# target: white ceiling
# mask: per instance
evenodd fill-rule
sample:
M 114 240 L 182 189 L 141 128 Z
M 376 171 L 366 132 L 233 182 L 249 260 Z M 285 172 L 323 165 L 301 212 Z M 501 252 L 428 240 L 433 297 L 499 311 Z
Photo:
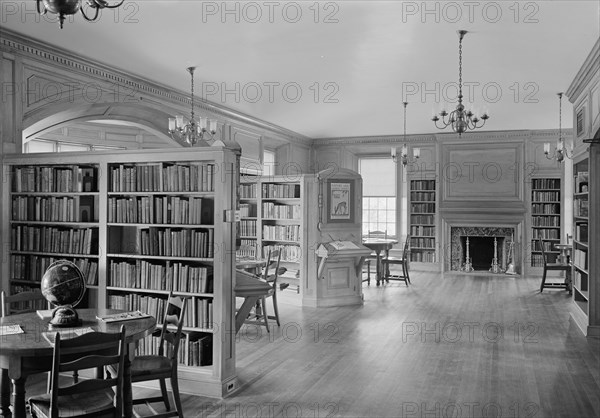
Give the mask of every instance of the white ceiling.
M 327 137 L 401 134 L 403 130 L 402 101 L 408 101 L 407 134 L 437 132 L 430 119 L 434 110 L 439 110 L 446 98 L 454 106 L 458 76 L 458 29 L 470 30 L 463 42 L 463 82 L 471 83 L 473 90 L 463 88 L 463 94 L 476 110 L 488 110 L 492 116 L 484 129 L 489 130 L 558 128 L 558 91 L 565 91 L 600 35 L 600 2 L 596 0 L 568 1 L 424 2 L 420 1 L 236 2 L 177 0 L 127 1 L 118 9 L 104 10 L 99 22 L 89 24 L 79 13 L 66 21 L 64 29 L 59 29 L 55 16 L 41 18 L 35 14 L 35 2 L 1 1 L 4 27 L 183 91 L 189 91 L 188 66 L 196 66 L 196 93 L 210 100 L 311 137 Z M 563 128 L 572 127 L 571 104 L 563 98 Z M 218 89 L 215 94 L 206 94 L 210 89 Z

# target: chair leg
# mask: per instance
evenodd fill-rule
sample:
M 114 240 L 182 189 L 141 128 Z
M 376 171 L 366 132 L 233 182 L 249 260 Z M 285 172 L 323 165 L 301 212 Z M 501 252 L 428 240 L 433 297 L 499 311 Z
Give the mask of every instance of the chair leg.
M 267 330 L 267 332 L 270 332 L 269 327 L 268 321 L 268 317 L 266 301 L 266 297 L 263 296 L 261 305 L 263 318 L 265 326 Z
M 178 382 L 177 376 L 177 372 L 175 370 L 171 379 L 171 384 L 175 406 L 177 411 L 178 417 L 184 418 L 183 417 L 183 410 L 180 397 Z
M 11 413 L 9 409 L 10 403 L 11 386 L 11 382 L 8 376 L 8 369 L 1 369 L 1 381 L 0 386 L 1 390 L 0 399 L 0 413 L 2 413 L 2 416 L 10 416 Z
M 543 274 L 542 280 L 540 288 L 540 293 L 543 292 L 544 287 L 545 285 L 547 270 L 545 266 L 544 265 Z
M 406 260 L 403 263 L 403 268 L 407 284 L 411 284 L 408 267 Z
M 369 287 L 370 285 L 370 270 L 371 272 L 370 267 L 371 265 L 370 260 L 367 263 L 367 282 Z
M 163 402 L 167 411 L 170 410 L 170 406 L 168 394 L 166 386 L 166 382 L 165 379 L 159 379 L 160 387 L 163 400 Z M 173 388 L 173 392 L 175 393 L 175 391 Z
M 278 308 L 277 298 L 276 294 L 277 294 L 276 290 L 273 294 L 272 298 L 273 300 L 273 305 L 276 322 L 278 326 L 281 326 L 280 323 Z

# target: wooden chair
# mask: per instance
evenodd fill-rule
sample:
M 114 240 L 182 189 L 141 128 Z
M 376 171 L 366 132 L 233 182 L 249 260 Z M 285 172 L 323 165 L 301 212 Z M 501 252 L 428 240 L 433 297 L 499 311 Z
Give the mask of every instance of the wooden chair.
M 159 380 L 161 396 L 133 399 L 133 405 L 145 404 L 152 410 L 150 403 L 163 402 L 167 411 L 163 413 L 155 413 L 154 416 L 167 417 L 177 416 L 183 418 L 183 411 L 180 398 L 178 379 L 178 365 L 179 349 L 187 302 L 186 298 L 175 296 L 170 292 L 161 329 L 157 355 L 148 355 L 136 356 L 132 362 L 131 369 L 131 379 L 133 383 L 154 380 Z M 170 380 L 176 410 L 171 410 L 166 384 L 166 378 Z
M 544 288 L 556 288 L 565 289 L 569 290 L 569 282 L 571 266 L 567 264 L 557 263 L 552 263 L 548 262 L 547 255 L 545 251 L 543 239 L 539 238 L 538 243 L 540 250 L 542 254 L 543 268 L 543 274 L 540 289 L 542 293 Z M 565 280 L 562 282 L 546 282 L 547 271 L 565 271 Z
M 42 294 L 40 290 L 33 290 L 31 291 L 26 291 L 11 295 L 7 295 L 3 290 L 0 294 L 2 312 L 1 313 L 2 317 L 15 314 L 31 312 L 34 312 L 39 309 L 49 309 L 49 304 Z
M 40 291 L 36 289 L 31 291 L 26 291 L 11 295 L 6 294 L 4 291 L 0 292 L 0 316 L 4 317 L 15 314 L 33 312 L 39 309 L 49 309 L 50 305 Z M 8 399 L 10 391 L 11 383 L 9 378 L 7 369 L 1 369 L 0 374 L 1 381 L 0 386 L 4 396 Z M 47 389 L 50 390 L 51 374 L 48 373 Z M 75 382 L 77 380 L 77 371 L 74 375 Z
M 91 332 L 71 339 L 61 339 L 60 332 L 56 333 L 54 346 L 51 384 L 50 393 L 29 398 L 28 402 L 33 418 L 80 417 L 112 417 L 119 418 L 123 416 L 123 375 L 125 352 L 125 328 L 123 325 L 118 333 Z M 117 365 L 117 373 L 114 378 L 105 379 L 102 373 L 95 378 L 87 379 L 75 384 L 64 386 L 59 385 L 59 373 L 92 368 L 99 369 L 110 365 Z
M 409 271 L 409 249 L 410 235 L 407 235 L 401 257 L 388 256 L 382 260 L 383 265 L 385 274 L 385 279 L 387 283 L 391 280 L 395 280 L 402 281 L 408 286 L 410 282 Z M 400 265 L 403 271 L 392 273 L 390 270 L 390 265 Z
M 250 317 L 245 323 L 264 325 L 269 333 L 270 332 L 268 320 L 273 318 L 280 327 L 280 322 L 277 299 L 277 289 L 278 285 L 277 281 L 279 276 L 287 271 L 285 267 L 280 267 L 281 253 L 279 250 L 270 250 L 267 259 L 267 263 L 261 275 L 256 278 L 262 278 L 272 287 L 266 295 L 262 296 L 261 301 L 257 305 L 253 314 L 254 318 Z M 271 296 L 273 303 L 274 315 L 268 315 L 266 301 Z M 280 287 L 279 291 L 285 289 L 285 287 Z

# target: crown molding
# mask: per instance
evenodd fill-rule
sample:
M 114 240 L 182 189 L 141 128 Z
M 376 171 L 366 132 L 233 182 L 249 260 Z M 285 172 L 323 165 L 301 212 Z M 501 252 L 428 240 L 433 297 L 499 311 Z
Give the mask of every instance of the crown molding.
M 575 103 L 585 89 L 590 83 L 594 76 L 600 72 L 600 37 L 599 37 L 569 86 L 565 94 L 571 103 Z
M 167 101 L 177 104 L 191 106 L 191 98 L 187 93 L 135 75 L 118 68 L 109 66 L 94 60 L 77 56 L 70 52 L 47 43 L 36 40 L 6 29 L 0 29 L 0 51 L 36 60 L 43 63 L 61 67 L 77 73 L 103 81 L 125 86 L 136 91 L 137 95 L 146 94 L 162 101 Z M 238 123 L 250 126 L 261 131 L 284 138 L 288 141 L 310 146 L 312 139 L 293 131 L 249 115 L 200 98 L 195 98 L 194 103 L 202 110 Z
M 435 135 L 429 134 L 417 134 L 413 135 L 407 135 L 405 139 L 403 135 L 362 136 L 350 137 L 318 138 L 313 141 L 314 146 L 342 145 L 376 144 L 382 144 L 387 145 L 397 143 L 414 143 L 435 142 L 436 138 Z

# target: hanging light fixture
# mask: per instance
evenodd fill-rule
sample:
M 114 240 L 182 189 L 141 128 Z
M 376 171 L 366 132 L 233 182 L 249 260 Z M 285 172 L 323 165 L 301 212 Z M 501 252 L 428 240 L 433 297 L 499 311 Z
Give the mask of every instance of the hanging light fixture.
M 460 135 L 468 130 L 472 130 L 483 127 L 487 119 L 489 119 L 489 115 L 485 112 L 479 117 L 473 114 L 470 110 L 466 110 L 462 102 L 463 97 L 462 92 L 462 41 L 467 31 L 465 30 L 459 30 L 459 59 L 458 104 L 455 110 L 449 113 L 443 110 L 438 115 L 434 115 L 432 119 L 438 129 L 444 129 L 449 126 Z M 441 121 L 442 126 L 438 126 L 438 121 Z
M 403 166 L 407 165 L 409 161 L 408 152 L 408 148 L 406 142 L 406 110 L 408 102 L 403 102 L 404 110 L 404 143 L 401 149 L 400 156 L 400 160 Z M 396 148 L 392 146 L 391 153 L 392 160 L 396 163 L 398 159 L 397 152 Z M 413 148 L 413 155 L 414 159 L 411 163 L 415 161 L 420 157 L 420 148 Z
M 571 159 L 573 156 L 573 151 L 571 148 L 570 156 L 568 150 L 565 146 L 564 142 L 562 138 L 562 121 L 561 123 L 562 115 L 562 98 L 563 92 L 557 93 L 559 100 L 559 138 L 556 147 L 551 156 L 549 156 L 550 150 L 550 143 L 544 143 L 544 153 L 547 159 L 556 159 L 558 163 L 561 163 L 564 159 L 566 157 Z
M 122 0 L 118 3 L 111 5 L 105 0 L 86 0 L 87 5 L 96 11 L 93 17 L 88 17 L 85 12 L 81 0 L 37 0 L 36 6 L 39 14 L 43 15 L 49 12 L 59 15 L 59 25 L 62 30 L 66 15 L 75 15 L 79 10 L 87 21 L 95 21 L 99 16 L 99 10 L 106 8 L 117 8 L 123 4 L 124 0 Z M 43 4 L 43 9 L 39 6 Z
M 191 76 L 191 116 L 190 121 L 184 124 L 184 118 L 182 115 L 178 115 L 174 118 L 169 118 L 169 122 L 168 131 L 173 139 L 185 142 L 193 146 L 200 141 L 207 141 L 208 139 L 212 139 L 217 129 L 217 121 L 213 119 L 208 120 L 208 118 L 200 117 L 198 123 L 194 118 L 194 71 L 196 67 L 188 67 L 187 70 Z

